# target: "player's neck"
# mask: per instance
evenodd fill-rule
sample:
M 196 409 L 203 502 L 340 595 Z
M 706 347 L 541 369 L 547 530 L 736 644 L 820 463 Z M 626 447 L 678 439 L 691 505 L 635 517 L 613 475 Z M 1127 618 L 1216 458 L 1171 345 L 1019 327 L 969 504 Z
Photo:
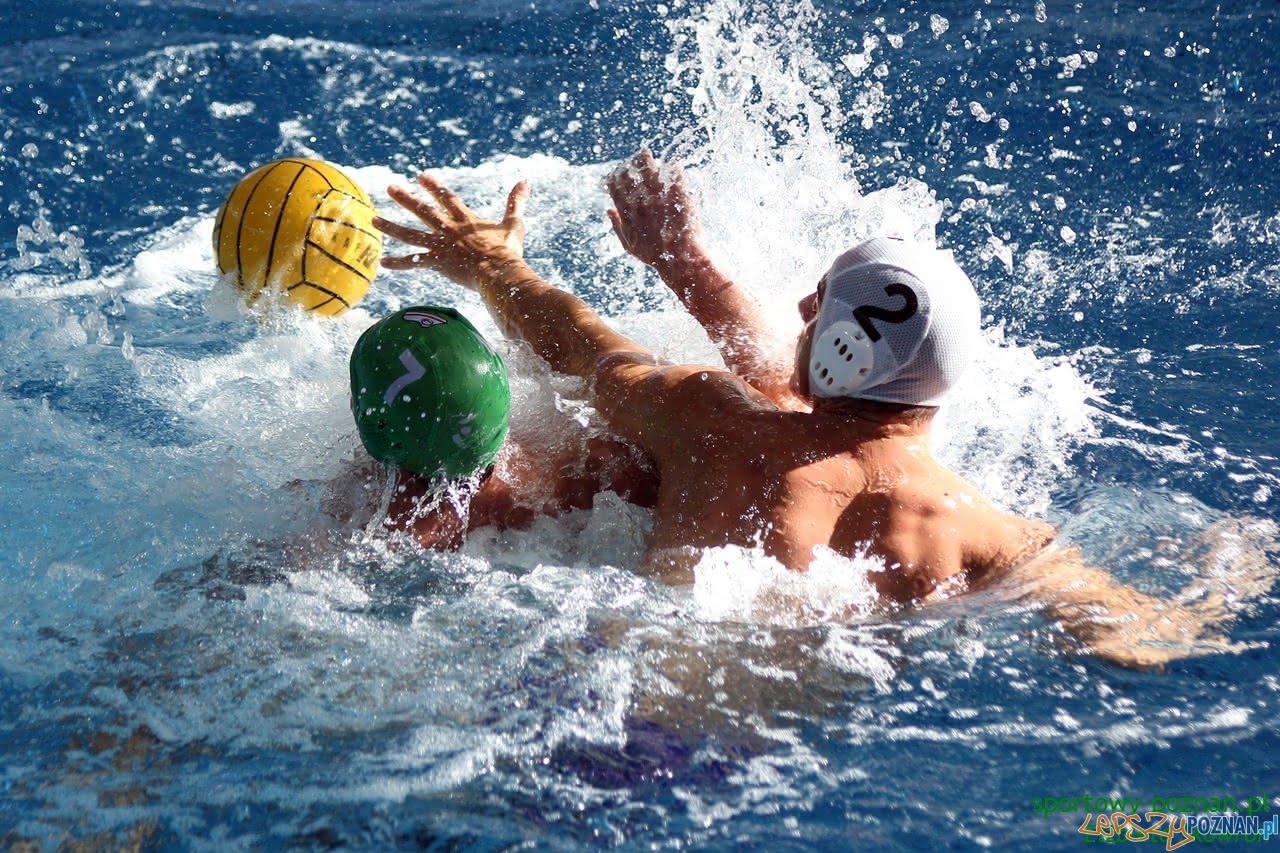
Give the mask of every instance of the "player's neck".
M 847 423 L 849 429 L 860 433 L 869 431 L 880 437 L 893 437 L 910 438 L 927 437 L 936 411 L 935 407 L 910 406 L 849 398 L 836 399 L 818 399 L 814 405 L 813 414 Z
M 502 529 L 514 528 L 521 529 L 529 526 L 536 515 L 533 509 L 518 504 L 511 485 L 495 473 L 486 479 L 471 499 L 468 516 L 468 531 L 478 527 L 493 526 Z

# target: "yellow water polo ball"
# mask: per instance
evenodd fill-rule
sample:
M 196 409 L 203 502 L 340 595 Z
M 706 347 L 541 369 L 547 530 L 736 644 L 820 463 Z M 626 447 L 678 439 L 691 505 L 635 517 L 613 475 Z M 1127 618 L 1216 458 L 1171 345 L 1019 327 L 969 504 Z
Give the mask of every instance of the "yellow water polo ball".
M 377 271 L 383 236 L 370 224 L 375 211 L 367 193 L 338 168 L 326 162 L 301 158 L 288 158 L 265 164 L 239 181 L 218 211 L 213 232 L 213 248 L 219 271 L 225 278 L 234 272 L 234 281 L 252 304 L 269 288 L 311 313 L 338 315 L 362 300 Z

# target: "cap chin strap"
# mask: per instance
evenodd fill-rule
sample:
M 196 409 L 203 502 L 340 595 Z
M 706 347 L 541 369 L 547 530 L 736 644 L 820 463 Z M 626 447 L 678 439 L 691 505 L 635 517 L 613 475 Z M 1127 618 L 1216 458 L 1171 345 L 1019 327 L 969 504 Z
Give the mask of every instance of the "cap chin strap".
M 864 386 L 873 371 L 875 359 L 873 343 L 859 324 L 847 321 L 838 321 L 828 326 L 812 345 L 809 363 L 809 381 L 811 394 L 821 397 L 835 397 L 846 396 Z

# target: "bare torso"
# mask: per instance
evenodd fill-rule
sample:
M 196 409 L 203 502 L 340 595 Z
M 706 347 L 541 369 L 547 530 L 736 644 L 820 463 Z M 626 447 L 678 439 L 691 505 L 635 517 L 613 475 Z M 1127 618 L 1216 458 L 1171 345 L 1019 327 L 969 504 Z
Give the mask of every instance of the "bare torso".
M 725 391 L 713 408 L 691 406 L 687 416 L 656 443 L 671 446 L 660 458 L 661 482 L 646 568 L 673 582 L 688 581 L 701 548 L 724 545 L 758 547 L 790 569 L 806 570 L 820 544 L 848 556 L 863 553 L 883 559 L 887 571 L 872 573 L 871 580 L 885 597 L 901 601 L 925 598 L 944 584 L 967 583 L 1032 555 L 1053 539 L 1053 527 L 1014 516 L 995 508 L 971 485 L 933 460 L 925 434 L 847 416 L 782 411 L 735 378 L 718 371 L 696 370 L 672 384 L 672 393 L 703 393 L 707 383 L 723 383 Z
M 375 218 L 374 227 L 424 250 L 381 260 L 388 268 L 428 267 L 480 293 L 503 329 L 525 340 L 552 370 L 585 378 L 592 389 L 593 403 L 616 433 L 654 458 L 660 477 L 648 565 L 671 581 L 688 580 L 691 562 L 669 556 L 721 545 L 758 546 L 791 569 L 806 570 L 819 544 L 851 556 L 862 550 L 882 558 L 886 569 L 871 576 L 888 599 L 911 600 L 982 584 L 990 590 L 1003 575 L 1013 585 L 1010 594 L 1049 603 L 1055 618 L 1096 653 L 1125 665 L 1146 666 L 1230 644 L 1205 629 L 1230 616 L 1235 588 L 1186 603 L 1151 597 L 1083 564 L 1078 550 L 1045 548 L 1053 528 L 999 511 L 959 477 L 935 464 L 927 447 L 928 412 L 877 419 L 865 400 L 816 401 L 814 412 L 787 411 L 776 368 L 752 341 L 765 323 L 758 309 L 702 254 L 692 205 L 680 182 L 663 176 L 647 151 L 608 180 L 617 208 L 609 216 L 626 251 L 653 266 L 716 342 L 733 373 L 689 365 L 659 366 L 652 352 L 608 326 L 582 299 L 548 284 L 521 259 L 527 184 L 513 187 L 501 222 L 478 217 L 450 190 L 425 173 L 418 180 L 433 202 L 389 186 L 388 195 L 427 225 L 426 231 Z M 806 401 L 808 369 L 826 277 L 797 307 L 805 326 L 796 344 L 795 367 L 785 385 Z

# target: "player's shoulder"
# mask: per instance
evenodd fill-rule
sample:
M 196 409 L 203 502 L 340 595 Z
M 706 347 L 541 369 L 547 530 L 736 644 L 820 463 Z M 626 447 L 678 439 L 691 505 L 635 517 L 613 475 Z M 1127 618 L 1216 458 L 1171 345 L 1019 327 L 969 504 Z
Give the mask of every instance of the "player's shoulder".
M 978 488 L 954 472 L 939 465 L 939 476 L 930 485 L 923 496 L 939 516 L 957 515 L 956 534 L 964 538 L 964 550 L 971 555 L 973 561 L 996 567 L 1006 567 L 1029 558 L 1050 544 L 1058 533 L 1051 524 L 1026 517 L 999 507 Z
M 648 381 L 660 386 L 665 395 L 691 414 L 701 412 L 711 416 L 718 412 L 739 416 L 753 412 L 779 412 L 774 403 L 739 376 L 725 369 L 706 365 L 686 364 L 656 365 Z
M 984 569 L 1003 571 L 1025 562 L 1041 552 L 1053 542 L 1057 535 L 1057 530 L 1052 525 L 1042 521 L 1027 518 L 992 507 L 986 517 L 986 522 L 973 530 L 968 549 L 974 558 L 973 562 Z

